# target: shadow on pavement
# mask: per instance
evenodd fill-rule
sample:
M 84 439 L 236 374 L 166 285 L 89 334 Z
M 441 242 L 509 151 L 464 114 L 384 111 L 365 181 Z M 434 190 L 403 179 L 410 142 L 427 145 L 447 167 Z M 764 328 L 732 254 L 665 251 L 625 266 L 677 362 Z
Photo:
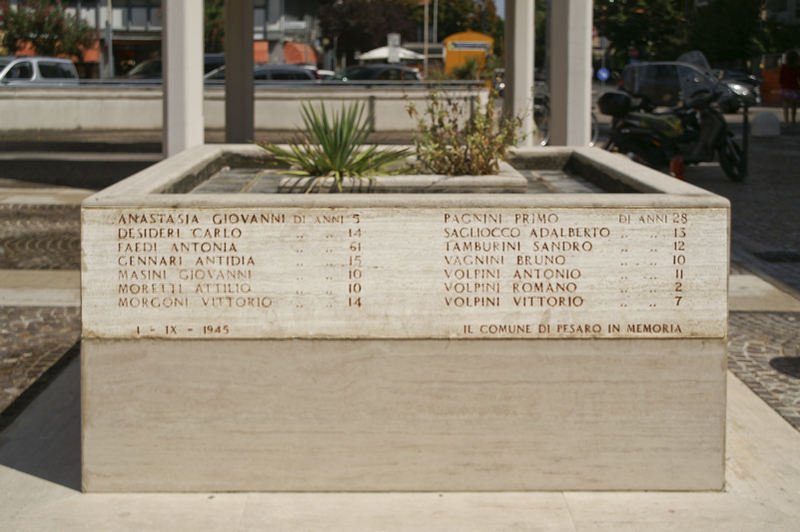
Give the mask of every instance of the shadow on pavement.
M 0 465 L 76 490 L 81 490 L 81 438 L 79 341 L 40 379 L 16 400 L 0 417 Z
M 783 357 L 777 357 L 770 360 L 770 366 L 777 371 L 783 374 L 800 380 L 800 357 L 785 356 Z

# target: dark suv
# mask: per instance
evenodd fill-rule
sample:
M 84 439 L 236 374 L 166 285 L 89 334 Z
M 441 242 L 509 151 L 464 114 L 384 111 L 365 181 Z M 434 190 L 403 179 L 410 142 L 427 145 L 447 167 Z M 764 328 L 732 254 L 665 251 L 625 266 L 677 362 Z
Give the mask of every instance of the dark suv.
M 306 82 L 316 81 L 315 70 L 299 65 L 273 64 L 264 64 L 255 66 L 254 71 L 254 81 Z M 213 83 L 225 81 L 225 67 L 223 66 L 210 72 L 205 77 L 205 81 Z
M 386 81 L 417 82 L 423 80 L 419 71 L 415 68 L 392 64 L 366 64 L 351 67 L 347 69 L 339 75 L 334 78 L 343 81 Z

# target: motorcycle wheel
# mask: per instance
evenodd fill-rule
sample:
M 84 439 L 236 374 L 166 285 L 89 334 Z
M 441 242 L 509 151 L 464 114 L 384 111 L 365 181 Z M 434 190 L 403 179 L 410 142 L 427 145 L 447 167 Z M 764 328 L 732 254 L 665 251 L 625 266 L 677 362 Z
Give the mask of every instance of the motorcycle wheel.
M 591 124 L 591 130 L 590 134 L 591 136 L 589 146 L 596 146 L 599 135 L 599 123 L 597 117 L 593 111 L 590 118 Z
M 732 137 L 727 136 L 719 147 L 718 152 L 719 163 L 723 171 L 729 179 L 736 182 L 740 182 L 744 180 L 746 176 L 743 152 L 741 148 Z
M 549 106 L 545 105 L 535 105 L 534 110 L 534 120 L 536 127 L 537 141 L 540 146 L 547 146 L 549 143 Z

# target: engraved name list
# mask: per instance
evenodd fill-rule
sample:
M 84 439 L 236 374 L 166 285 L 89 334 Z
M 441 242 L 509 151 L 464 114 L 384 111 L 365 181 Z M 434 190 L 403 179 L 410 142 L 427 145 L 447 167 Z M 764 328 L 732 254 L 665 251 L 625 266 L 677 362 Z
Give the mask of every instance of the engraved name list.
M 273 209 L 252 207 L 239 209 L 110 209 L 86 211 L 84 297 L 93 335 L 102 337 L 365 338 L 716 337 L 724 335 L 726 308 L 726 246 L 717 236 L 725 233 L 726 213 L 719 209 L 514 209 L 352 208 Z

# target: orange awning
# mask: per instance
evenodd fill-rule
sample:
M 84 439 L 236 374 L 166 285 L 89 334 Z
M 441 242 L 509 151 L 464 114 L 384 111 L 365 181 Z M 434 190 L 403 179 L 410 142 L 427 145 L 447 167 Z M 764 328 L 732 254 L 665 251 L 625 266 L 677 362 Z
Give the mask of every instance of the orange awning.
M 254 41 L 253 46 L 254 50 L 254 64 L 260 64 L 267 63 L 269 59 L 269 49 L 267 41 Z
M 286 42 L 284 45 L 284 60 L 286 64 L 300 64 L 317 65 L 317 55 L 313 48 L 308 44 L 297 42 Z

